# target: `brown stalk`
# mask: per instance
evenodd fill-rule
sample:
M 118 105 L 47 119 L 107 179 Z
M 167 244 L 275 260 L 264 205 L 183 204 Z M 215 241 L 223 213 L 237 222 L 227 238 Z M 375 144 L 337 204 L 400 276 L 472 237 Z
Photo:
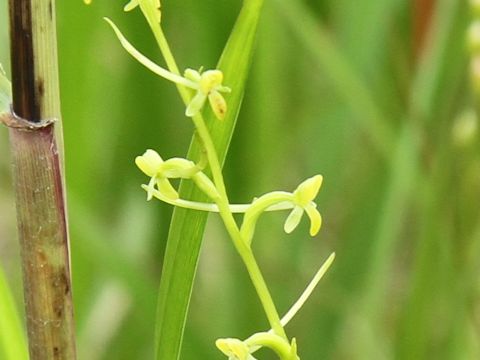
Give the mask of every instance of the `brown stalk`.
M 9 0 L 13 100 L 12 113 L 1 119 L 9 128 L 17 211 L 18 230 L 20 238 L 30 359 L 65 359 L 72 360 L 76 359 L 69 256 L 69 244 L 63 170 L 63 144 L 61 132 L 54 0 Z

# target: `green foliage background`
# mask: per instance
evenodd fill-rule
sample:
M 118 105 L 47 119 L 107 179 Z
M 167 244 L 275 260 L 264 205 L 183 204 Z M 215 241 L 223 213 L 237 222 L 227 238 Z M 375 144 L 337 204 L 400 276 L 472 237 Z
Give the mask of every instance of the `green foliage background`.
M 479 134 L 469 141 L 453 141 L 452 130 L 462 113 L 476 108 L 467 77 L 468 58 L 464 38 L 469 19 L 466 3 L 454 0 L 436 0 L 432 26 L 418 55 L 414 51 L 412 2 L 397 0 L 266 0 L 251 76 L 225 171 L 232 202 L 243 202 L 273 189 L 294 189 L 302 179 L 320 172 L 325 177 L 318 203 L 325 222 L 318 237 L 310 240 L 306 223 L 292 235 L 283 234 L 283 215 L 268 215 L 261 222 L 255 248 L 280 310 L 285 312 L 329 253 L 336 250 L 337 260 L 324 281 L 287 330 L 298 338 L 301 359 L 480 359 L 480 304 L 479 300 L 480 230 L 479 220 L 480 176 Z M 146 203 L 140 184 L 146 181 L 132 161 L 147 148 L 153 148 L 166 157 L 185 155 L 193 128 L 173 87 L 154 76 L 126 55 L 101 17 L 110 16 L 137 47 L 160 62 L 155 43 L 139 11 L 126 15 L 121 10 L 123 4 L 98 0 L 88 8 L 79 1 L 58 1 L 58 34 L 75 305 L 80 359 L 150 359 L 153 355 L 153 335 L 157 292 L 171 208 L 158 202 Z M 211 216 L 205 237 L 185 335 L 183 359 L 222 359 L 213 342 L 220 336 L 244 337 L 267 326 L 251 284 L 217 217 Z M 240 0 L 163 0 L 163 25 L 181 67 L 214 67 L 240 8 Z M 6 130 L 1 130 L 0 143 L 0 259 L 21 311 L 21 280 Z M 0 61 L 8 68 L 7 3 L 0 1 Z

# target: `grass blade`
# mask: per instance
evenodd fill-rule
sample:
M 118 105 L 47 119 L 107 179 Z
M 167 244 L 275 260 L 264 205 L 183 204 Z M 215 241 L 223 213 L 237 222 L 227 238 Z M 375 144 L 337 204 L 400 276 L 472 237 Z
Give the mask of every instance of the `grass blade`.
M 341 53 L 325 30 L 317 22 L 307 8 L 298 1 L 284 1 L 276 0 L 275 2 L 284 16 L 287 24 L 305 47 L 315 58 L 329 76 L 332 83 L 338 93 L 354 111 L 358 115 L 354 118 L 359 122 L 359 126 L 370 136 L 374 145 L 380 154 L 388 159 L 391 148 L 393 134 L 386 117 L 376 103 L 375 97 L 351 66 L 347 58 Z
M 155 354 L 157 360 L 170 360 L 179 358 L 184 328 L 203 234 L 207 217 L 205 213 L 176 208 L 173 215 L 167 245 L 158 302 Z M 222 70 L 225 77 L 224 84 L 232 88 L 234 92 L 228 97 L 229 111 L 223 122 L 219 123 L 209 108 L 205 112 L 205 117 L 220 160 L 224 162 L 241 104 L 246 80 L 250 66 L 252 56 L 257 25 L 263 0 L 249 0 L 244 2 L 241 12 L 220 60 L 218 68 Z M 200 201 L 206 201 L 203 195 L 190 183 L 182 183 L 180 187 L 180 194 L 182 198 L 193 199 Z M 194 136 L 187 156 L 192 159 L 198 159 L 201 155 L 202 149 Z

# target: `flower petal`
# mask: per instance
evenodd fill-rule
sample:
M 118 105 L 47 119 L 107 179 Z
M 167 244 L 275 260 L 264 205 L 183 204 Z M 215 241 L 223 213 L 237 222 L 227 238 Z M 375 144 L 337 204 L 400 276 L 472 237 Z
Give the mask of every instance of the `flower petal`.
M 202 108 L 204 105 L 207 98 L 207 95 L 202 93 L 203 92 L 198 91 L 189 104 L 186 110 L 186 116 L 188 117 L 192 117 L 199 113 Z
M 200 83 L 200 88 L 202 92 L 206 94 L 210 93 L 210 91 L 214 90 L 216 87 L 221 86 L 223 79 L 223 74 L 220 70 L 214 69 L 216 70 L 208 70 L 203 73 L 202 72 Z
M 176 200 L 180 197 L 178 193 L 173 187 L 167 178 L 160 178 L 158 179 L 157 180 L 157 185 L 159 192 L 161 192 L 164 196 L 170 198 L 168 199 Z
M 150 180 L 147 186 L 147 201 L 150 201 L 153 197 L 153 193 L 155 189 L 156 178 L 154 175 Z
M 314 200 L 317 195 L 322 184 L 323 178 L 321 175 L 316 175 L 306 180 L 300 184 L 297 188 L 294 193 L 297 201 L 299 205 L 306 206 L 310 202 Z
M 315 236 L 319 231 L 321 227 L 322 222 L 322 218 L 321 215 L 312 202 L 309 205 L 305 206 L 305 210 L 311 222 L 310 229 L 310 234 L 311 236 Z
M 135 160 L 136 165 L 139 167 L 142 172 L 151 177 L 155 176 L 161 168 L 163 161 L 159 154 L 153 150 L 149 149 L 141 156 L 137 156 Z
M 227 106 L 226 102 L 224 98 L 218 91 L 214 90 L 209 94 L 208 99 L 209 99 L 210 105 L 217 119 L 222 120 L 226 117 L 225 116 L 227 110 Z
M 288 234 L 290 233 L 297 227 L 301 220 L 304 210 L 299 206 L 295 206 L 287 218 L 284 225 L 284 231 Z
M 161 171 L 161 175 L 167 178 L 191 178 L 194 174 L 198 172 L 199 170 L 195 163 L 189 160 L 182 158 L 172 158 L 167 160 L 163 163 Z

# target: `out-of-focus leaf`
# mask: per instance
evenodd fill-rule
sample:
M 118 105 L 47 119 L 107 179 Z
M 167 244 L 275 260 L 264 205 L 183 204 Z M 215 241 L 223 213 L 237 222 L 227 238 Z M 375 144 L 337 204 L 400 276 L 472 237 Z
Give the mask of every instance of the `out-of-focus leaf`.
M 27 345 L 26 347 L 25 337 L 12 294 L 8 284 L 2 267 L 0 265 L 0 358 L 7 360 L 27 360 L 28 358 Z
M 386 117 L 378 106 L 375 98 L 367 84 L 363 82 L 349 62 L 349 59 L 342 54 L 326 30 L 320 26 L 313 16 L 300 0 L 290 1 L 274 0 L 285 18 L 286 22 L 300 41 L 315 58 L 329 76 L 332 83 L 338 93 L 354 111 L 357 115 L 355 118 L 362 129 L 366 132 L 381 155 L 388 159 L 390 153 L 393 136 L 393 131 L 389 125 Z

